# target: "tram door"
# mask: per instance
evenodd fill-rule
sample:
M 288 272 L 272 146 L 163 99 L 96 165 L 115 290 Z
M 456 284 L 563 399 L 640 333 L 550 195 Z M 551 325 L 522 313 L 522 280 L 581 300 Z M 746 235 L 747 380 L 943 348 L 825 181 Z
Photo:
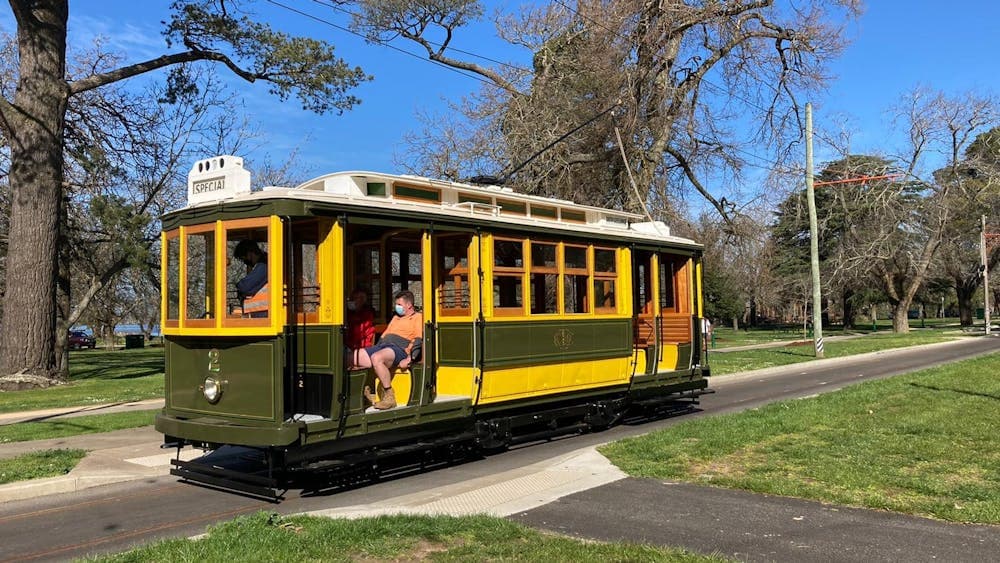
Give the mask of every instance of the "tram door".
M 650 374 L 655 373 L 658 354 L 658 333 L 657 329 L 658 321 L 653 284 L 653 253 L 641 250 L 635 251 L 634 265 L 635 292 L 634 299 L 635 315 L 634 340 L 637 350 L 639 363 L 636 372 L 642 374 Z
M 691 257 L 660 253 L 657 260 L 658 298 L 660 315 L 658 325 L 661 344 L 664 350 L 659 359 L 659 371 L 667 371 L 687 369 L 692 363 L 693 342 L 691 276 Z
M 331 355 L 332 328 L 320 323 L 321 291 L 320 260 L 320 245 L 329 236 L 331 225 L 329 221 L 309 219 L 293 221 L 287 231 L 289 238 L 285 246 L 285 301 L 288 308 L 288 323 L 292 326 L 288 334 L 287 361 L 293 374 L 286 382 L 286 387 L 288 414 L 302 414 L 331 417 L 334 371 L 340 363 L 340 355 Z

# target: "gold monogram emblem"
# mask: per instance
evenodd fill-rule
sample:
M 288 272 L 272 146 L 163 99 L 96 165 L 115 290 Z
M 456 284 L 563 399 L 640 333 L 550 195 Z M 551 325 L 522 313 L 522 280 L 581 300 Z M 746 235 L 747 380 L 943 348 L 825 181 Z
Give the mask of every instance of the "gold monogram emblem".
M 553 335 L 553 344 L 559 349 L 564 351 L 569 349 L 573 342 L 573 333 L 567 329 L 557 329 Z
M 212 348 L 208 353 L 208 357 L 209 361 L 208 366 L 208 371 L 215 373 L 219 373 L 221 369 L 220 360 L 221 355 L 219 350 Z

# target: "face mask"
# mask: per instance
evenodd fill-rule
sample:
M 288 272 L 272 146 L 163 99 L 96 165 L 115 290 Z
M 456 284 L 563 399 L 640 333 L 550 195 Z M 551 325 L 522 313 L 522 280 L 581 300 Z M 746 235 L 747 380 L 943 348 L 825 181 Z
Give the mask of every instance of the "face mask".
M 356 311 L 357 307 L 354 301 L 347 301 L 347 309 L 350 311 Z
M 395 314 L 398 316 L 403 316 L 403 315 L 405 311 L 404 307 L 401 305 L 396 305 L 395 308 Z

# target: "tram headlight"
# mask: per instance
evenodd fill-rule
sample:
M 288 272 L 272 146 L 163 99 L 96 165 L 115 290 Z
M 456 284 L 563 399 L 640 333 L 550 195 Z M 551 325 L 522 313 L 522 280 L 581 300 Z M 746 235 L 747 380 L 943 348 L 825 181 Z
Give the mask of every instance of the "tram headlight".
M 214 404 L 220 400 L 223 389 L 222 382 L 212 377 L 207 377 L 202 385 L 202 389 L 204 396 L 209 403 Z

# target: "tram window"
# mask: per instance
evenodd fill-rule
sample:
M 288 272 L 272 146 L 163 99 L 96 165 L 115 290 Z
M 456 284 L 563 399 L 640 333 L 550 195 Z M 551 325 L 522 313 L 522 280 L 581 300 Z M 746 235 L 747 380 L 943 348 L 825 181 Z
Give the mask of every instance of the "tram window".
M 637 266 L 637 270 L 636 275 L 639 312 L 648 313 L 646 310 L 647 297 L 649 292 L 648 282 L 647 278 L 648 268 L 646 264 L 640 263 Z
M 497 204 L 501 209 L 501 214 L 508 215 L 526 215 L 527 211 L 527 205 L 523 203 L 507 200 L 497 199 Z
M 180 246 L 179 231 L 175 230 L 167 234 L 166 241 L 166 253 L 167 271 L 166 276 L 167 298 L 166 321 L 172 322 L 171 326 L 175 326 L 180 316 Z
M 203 230 L 199 232 L 189 232 L 186 236 L 186 305 L 185 318 L 193 320 L 215 318 L 214 298 L 215 292 L 215 230 Z M 211 226 L 202 229 L 215 228 Z
M 531 314 L 553 314 L 558 312 L 557 306 L 558 300 L 558 266 L 556 261 L 557 249 L 556 244 L 542 243 L 531 243 L 531 283 L 530 287 L 531 295 Z
M 523 245 L 521 241 L 497 239 L 494 245 L 494 265 L 498 268 L 523 268 Z
M 587 248 L 569 245 L 564 245 L 564 313 L 585 313 L 589 312 L 588 290 L 589 286 L 589 274 L 587 260 Z
M 588 308 L 587 290 L 588 286 L 588 276 L 584 275 L 577 275 L 565 274 L 564 289 L 565 313 L 588 313 Z
M 524 244 L 522 240 L 494 239 L 494 263 L 493 296 L 494 312 L 499 315 L 524 315 L 523 287 L 524 265 Z
M 609 312 L 613 312 L 616 307 L 615 284 L 614 280 L 603 279 L 595 278 L 594 282 L 596 307 L 598 311 Z
M 402 290 L 410 290 L 414 295 L 414 305 L 419 309 L 423 307 L 422 299 L 423 295 L 422 288 L 422 255 L 419 251 L 419 243 L 408 243 L 404 249 L 390 251 L 391 296 Z
M 565 245 L 564 249 L 565 257 L 564 261 L 566 270 L 587 270 L 587 248 L 569 245 Z
M 637 255 L 636 260 L 637 268 L 635 276 L 637 287 L 638 300 L 636 304 L 637 312 L 641 314 L 653 314 L 653 301 L 655 297 L 652 293 L 652 274 L 651 265 L 652 253 L 645 251 L 637 251 Z
M 557 312 L 557 302 L 558 296 L 557 292 L 558 274 L 545 274 L 533 273 L 531 276 L 531 314 L 552 314 Z
M 675 306 L 675 301 L 673 261 L 665 263 L 661 262 L 659 266 L 660 306 L 662 310 L 673 309 Z
M 604 248 L 594 248 L 594 282 L 595 308 L 597 312 L 613 313 L 617 311 L 616 288 L 617 281 L 616 266 L 616 250 Z
M 270 312 L 270 295 L 272 290 L 269 286 L 268 258 L 269 250 L 267 227 L 263 224 L 259 227 L 243 228 L 236 226 L 228 228 L 226 232 L 227 265 L 226 274 L 226 313 L 228 319 L 266 319 Z M 263 263 L 263 286 L 258 278 L 261 274 L 261 263 Z M 242 255 L 236 256 L 238 248 Z
M 680 304 L 677 299 L 678 277 L 683 265 L 679 262 L 675 258 L 661 255 L 660 259 L 659 274 L 659 298 L 661 310 L 666 311 L 682 312 Z
M 354 272 L 353 287 L 366 291 L 369 297 L 369 303 L 375 313 L 375 317 L 380 319 L 386 317 L 381 302 L 381 254 L 378 245 L 359 245 L 354 247 Z
M 317 322 L 320 299 L 320 289 L 318 275 L 318 262 L 317 258 L 319 235 L 319 223 L 315 221 L 295 224 L 292 233 L 292 249 L 293 255 L 289 263 L 285 263 L 292 269 L 289 273 L 290 281 L 290 290 L 294 300 L 291 304 L 298 316 L 299 322 Z
M 522 280 L 522 275 L 513 276 L 495 275 L 493 283 L 493 288 L 495 309 L 509 309 L 509 313 L 523 313 L 523 304 L 522 297 L 523 293 Z M 503 310 L 497 312 L 503 314 Z
M 471 312 L 470 303 L 470 291 L 468 277 L 468 249 L 472 238 L 466 235 L 442 237 L 438 239 L 437 250 L 438 297 L 440 309 L 443 315 L 466 315 Z
M 616 271 L 615 256 L 615 250 L 611 249 L 595 248 L 594 252 L 595 260 L 594 272 L 615 273 Z
M 539 268 L 556 268 L 556 245 L 543 243 L 531 243 L 532 269 Z

